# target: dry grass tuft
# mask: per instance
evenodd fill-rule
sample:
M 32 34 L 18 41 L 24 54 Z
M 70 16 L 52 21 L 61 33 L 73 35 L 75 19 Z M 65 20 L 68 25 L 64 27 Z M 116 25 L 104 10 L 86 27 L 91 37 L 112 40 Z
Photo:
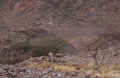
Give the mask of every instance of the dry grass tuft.
M 76 67 L 70 66 L 58 65 L 59 66 L 55 66 L 54 69 L 56 71 L 62 72 L 60 71 L 65 72 L 74 72 L 78 69 L 74 68 Z
M 28 65 L 28 67 L 33 68 L 53 68 L 56 64 L 51 62 L 43 61 L 39 63 L 35 62 L 32 63 Z

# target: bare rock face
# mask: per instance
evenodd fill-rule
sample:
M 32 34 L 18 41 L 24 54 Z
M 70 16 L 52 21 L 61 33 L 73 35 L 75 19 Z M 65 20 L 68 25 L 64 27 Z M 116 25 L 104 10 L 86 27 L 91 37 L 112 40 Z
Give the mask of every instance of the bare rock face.
M 110 32 L 112 33 L 101 34 L 97 36 L 83 37 L 85 36 L 77 37 L 76 37 L 70 40 L 70 43 L 73 44 L 74 47 L 81 50 L 87 50 L 88 46 L 90 48 L 88 49 L 94 50 L 98 48 L 101 49 L 106 49 L 110 47 L 119 47 L 120 37 L 119 39 L 120 35 L 120 32 Z
M 120 1 L 118 0 L 88 0 L 90 1 L 84 0 L 61 0 L 24 0 L 26 1 L 20 0 L 22 1 L 16 0 L 15 1 L 9 0 L 9 2 L 5 0 L 4 0 L 2 1 L 1 2 L 1 19 L 3 23 L 5 26 L 16 27 L 22 28 L 23 27 L 38 27 L 46 30 L 56 34 L 62 36 L 66 38 L 71 38 L 79 36 L 92 36 L 106 33 L 111 32 L 119 32 L 120 29 L 119 24 L 120 21 L 119 16 L 120 18 L 119 9 L 120 9 L 119 5 Z

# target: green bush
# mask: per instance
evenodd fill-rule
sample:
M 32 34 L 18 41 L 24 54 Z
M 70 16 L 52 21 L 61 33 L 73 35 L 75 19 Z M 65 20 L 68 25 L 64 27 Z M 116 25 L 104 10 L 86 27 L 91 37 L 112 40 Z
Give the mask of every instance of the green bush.
M 35 41 L 31 43 L 32 55 L 33 56 L 37 56 L 46 55 L 50 52 L 54 53 L 55 54 L 61 51 L 67 44 L 67 42 L 62 39 L 58 37 L 54 37 L 52 36 L 50 37 L 46 37 L 42 38 L 39 40 Z

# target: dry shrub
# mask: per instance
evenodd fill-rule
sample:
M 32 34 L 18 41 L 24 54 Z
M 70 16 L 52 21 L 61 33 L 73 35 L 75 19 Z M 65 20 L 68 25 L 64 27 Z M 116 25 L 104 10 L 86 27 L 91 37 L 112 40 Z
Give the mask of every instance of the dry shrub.
M 76 68 L 72 66 L 68 66 L 58 65 L 59 66 L 55 66 L 54 69 L 56 71 L 62 72 L 60 71 L 65 72 L 75 72 L 77 69 Z
M 54 53 L 55 54 L 61 51 L 67 44 L 67 42 L 62 39 L 58 37 L 49 36 L 51 37 L 46 37 L 42 38 L 39 40 L 37 40 L 31 43 L 31 48 L 33 52 L 32 53 L 33 56 L 37 56 L 46 55 L 50 52 Z
M 28 65 L 27 66 L 31 68 L 53 68 L 56 64 L 51 62 L 43 61 L 40 63 L 34 62 Z

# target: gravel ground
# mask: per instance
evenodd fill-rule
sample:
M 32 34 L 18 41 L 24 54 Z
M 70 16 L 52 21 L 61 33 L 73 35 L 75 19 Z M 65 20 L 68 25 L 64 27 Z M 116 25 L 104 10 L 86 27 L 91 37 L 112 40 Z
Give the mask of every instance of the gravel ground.
M 28 66 L 22 66 L 20 62 L 19 64 L 10 65 L 6 65 L 0 64 L 0 78 L 102 78 L 100 77 L 94 77 L 87 75 L 82 74 L 82 72 L 78 71 L 78 70 L 74 72 L 59 72 L 52 70 L 54 69 L 48 68 L 42 68 L 38 67 L 32 68 Z M 40 63 L 42 61 L 46 61 L 53 62 L 57 64 L 62 63 L 77 64 L 77 63 L 80 64 L 80 63 L 84 64 L 85 62 L 84 63 L 82 59 L 84 59 L 84 61 L 86 60 L 85 57 L 82 57 L 78 55 L 77 56 L 71 55 L 73 56 L 65 56 L 60 58 L 54 57 L 44 56 L 39 57 L 31 58 L 25 61 L 24 62 L 28 64 L 29 63 L 31 64 L 35 62 Z M 120 77 L 115 77 L 118 78 Z M 89 60 L 90 62 L 90 59 Z
M 41 69 L 34 69 L 36 68 L 32 69 L 34 68 L 21 67 L 17 66 L 13 65 L 15 66 L 11 65 L 0 65 L 0 78 L 83 78 L 83 76 L 78 72 L 71 73 L 69 72 L 64 73 L 66 72 L 56 72 L 51 69 L 43 69 L 45 70 Z

